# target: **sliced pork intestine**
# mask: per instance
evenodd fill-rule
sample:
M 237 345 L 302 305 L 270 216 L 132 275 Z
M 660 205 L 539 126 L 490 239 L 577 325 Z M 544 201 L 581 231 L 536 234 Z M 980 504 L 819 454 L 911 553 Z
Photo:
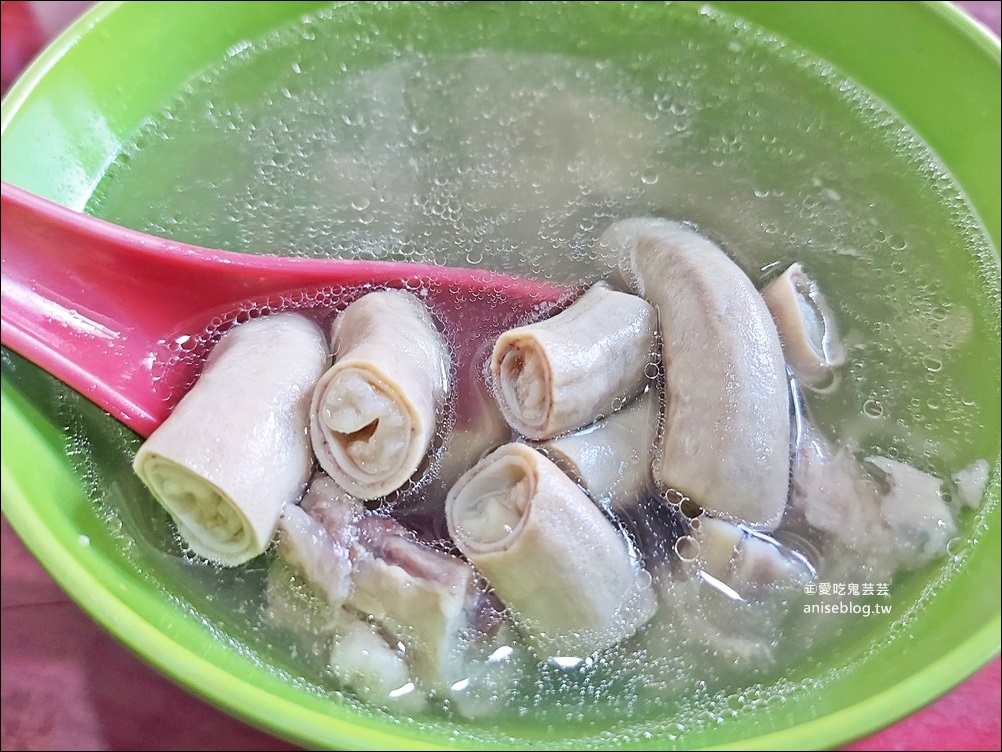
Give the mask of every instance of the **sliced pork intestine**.
M 317 471 L 313 476 L 308 487 L 299 504 L 302 510 L 323 527 L 336 546 L 348 553 L 357 542 L 357 524 L 365 512 L 364 504 L 343 489 L 324 473 Z
M 408 661 L 406 653 L 376 624 L 358 614 L 345 611 L 337 635 L 332 644 L 329 655 L 329 665 L 331 673 L 365 700 L 384 707 L 413 712 L 422 711 L 427 701 L 428 691 L 420 686 Z
M 309 422 L 309 401 L 314 385 L 329 364 L 329 353 L 322 332 L 313 322 L 299 314 L 281 313 L 247 321 L 227 330 L 210 354 L 200 377 L 167 418 L 137 451 L 133 469 L 175 520 L 180 535 L 196 554 L 226 566 L 236 566 L 260 554 L 270 545 L 283 508 L 299 499 L 312 471 L 312 454 L 306 432 Z
M 648 576 L 633 560 L 624 537 L 570 478 L 538 451 L 524 444 L 510 443 L 489 454 L 460 479 L 446 498 L 446 514 L 449 530 L 458 547 L 487 580 L 504 604 L 512 610 L 516 624 L 541 657 L 589 655 L 628 638 L 650 618 L 655 606 Z
M 650 657 L 692 656 L 702 653 L 715 658 L 708 670 L 761 670 L 785 658 L 777 652 L 792 611 L 797 608 L 806 586 L 817 578 L 816 569 L 806 555 L 777 538 L 722 519 L 700 514 L 692 520 L 687 517 L 673 552 L 661 551 L 649 564 L 659 609 L 646 628 L 625 644 L 634 651 L 642 650 Z M 648 508 L 648 515 L 653 511 L 663 507 Z
M 362 503 L 347 494 L 323 473 L 316 473 L 300 505 L 289 505 L 279 524 L 278 555 L 336 610 L 348 600 L 352 590 L 352 550 L 357 544 L 357 523 L 365 512 Z
M 956 489 L 956 502 L 958 506 L 976 508 L 980 505 L 987 487 L 991 469 L 987 460 L 979 459 L 954 474 L 952 480 Z
M 333 608 L 369 620 L 394 645 L 402 643 L 411 678 L 425 691 L 447 691 L 504 621 L 480 587 L 471 564 L 420 541 L 400 523 L 389 517 L 363 511 L 361 502 L 347 495 L 332 482 L 318 473 L 304 499 L 305 508 L 289 508 L 283 523 L 278 550 L 280 558 Z
M 846 353 L 838 333 L 834 316 L 817 283 L 807 274 L 799 263 L 795 263 L 763 289 L 762 296 L 776 324 L 784 355 L 793 375 L 805 386 L 813 390 L 829 391 L 836 385 L 835 370 L 845 363 Z
M 657 436 L 659 404 L 656 390 L 650 389 L 624 408 L 580 431 L 563 435 L 541 444 L 542 451 L 588 493 L 593 500 L 616 511 L 625 511 L 633 507 L 642 496 L 652 488 L 651 461 Z
M 704 515 L 699 518 L 692 535 L 699 547 L 695 557 L 701 572 L 745 600 L 775 591 L 802 590 L 803 586 L 816 578 L 816 570 L 804 554 L 789 548 L 773 538 L 724 520 L 716 519 Z
M 269 571 L 266 589 L 266 614 L 272 624 L 293 633 L 302 655 L 320 670 L 329 672 L 362 699 L 384 708 L 412 713 L 422 710 L 428 702 L 431 691 L 427 680 L 414 669 L 407 647 L 375 620 L 350 607 L 335 609 L 278 557 Z M 435 688 L 436 697 L 449 699 L 451 708 L 465 718 L 482 718 L 494 716 L 503 709 L 505 700 L 513 696 L 521 667 L 526 658 L 510 626 L 497 611 L 490 618 L 503 620 L 485 631 L 482 624 L 475 626 L 476 636 L 467 632 L 459 643 L 464 659 L 452 673 L 461 679 Z M 477 617 L 487 613 L 478 608 Z
M 771 666 L 777 661 L 776 648 L 782 634 L 783 623 L 789 612 L 787 603 L 780 598 L 740 599 L 715 582 L 701 577 L 698 563 L 665 562 L 653 569 L 653 581 L 659 604 L 657 612 L 646 628 L 627 643 L 633 651 L 642 651 L 652 658 L 674 658 L 678 656 L 712 655 L 717 659 L 705 670 L 716 670 L 724 665 L 729 670 L 760 669 Z
M 334 364 L 317 382 L 311 409 L 310 434 L 315 453 L 322 468 L 344 489 L 361 499 L 375 499 L 388 495 L 406 483 L 416 471 L 428 451 L 436 431 L 438 416 L 447 393 L 450 362 L 448 347 L 423 303 L 416 296 L 401 290 L 384 290 L 369 293 L 350 304 L 333 322 L 331 336 Z
M 716 245 L 683 224 L 660 219 L 647 218 L 616 221 L 599 240 L 604 252 L 618 258 L 623 282 L 656 306 L 660 324 L 665 396 L 665 411 L 654 478 L 664 488 L 677 490 L 717 515 L 761 529 L 773 529 L 781 519 L 788 495 L 790 418 L 786 367 L 776 327 L 761 296 L 745 273 Z
M 405 660 L 402 646 L 381 630 L 378 624 L 369 621 L 354 609 L 333 607 L 320 592 L 330 590 L 305 581 L 301 573 L 293 570 L 280 555 L 273 562 L 267 576 L 265 614 L 271 624 L 290 632 L 295 639 L 299 654 L 320 671 L 329 672 L 361 698 L 381 707 L 414 712 L 422 710 L 428 694 L 417 682 Z
M 553 317 L 504 332 L 498 339 L 493 350 L 490 367 L 495 391 L 503 414 L 517 432 L 530 439 L 543 440 L 580 428 L 620 408 L 643 390 L 648 380 L 646 371 L 654 345 L 656 316 L 653 308 L 641 298 L 612 289 L 604 283 L 598 283 L 567 308 Z
M 352 564 L 347 547 L 342 546 L 312 517 L 300 507 L 292 505 L 285 512 L 279 525 L 279 554 L 293 570 L 302 577 L 334 608 L 338 608 L 347 600 L 352 588 Z
M 406 646 L 408 663 L 429 688 L 445 689 L 460 677 L 463 653 L 463 634 L 469 624 L 476 595 L 476 574 L 467 562 L 415 541 L 401 525 L 389 518 L 370 516 L 362 519 L 360 527 L 361 549 L 356 552 L 353 576 L 354 588 L 348 603 L 359 612 L 369 615 L 387 632 Z
M 943 497 L 941 480 L 899 460 L 871 455 L 861 462 L 846 448 L 837 448 L 806 419 L 801 419 L 792 475 L 790 519 L 783 526 L 796 528 L 799 523 L 822 533 L 820 548 L 828 566 L 863 566 L 872 580 L 888 581 L 896 571 L 916 568 L 945 553 L 948 542 L 956 535 L 955 519 Z

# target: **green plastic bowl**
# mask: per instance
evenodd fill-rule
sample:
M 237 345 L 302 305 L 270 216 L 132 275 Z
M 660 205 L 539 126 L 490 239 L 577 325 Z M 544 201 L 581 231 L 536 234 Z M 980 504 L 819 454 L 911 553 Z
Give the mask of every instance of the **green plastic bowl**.
M 28 547 L 74 599 L 113 634 L 156 667 L 216 705 L 256 725 L 304 745 L 322 747 L 422 748 L 443 746 L 604 747 L 612 740 L 600 730 L 579 727 L 484 730 L 438 722 L 403 724 L 315 692 L 262 665 L 250 652 L 218 631 L 210 605 L 183 596 L 169 597 L 176 573 L 127 543 L 131 530 L 146 531 L 148 522 L 111 516 L 86 490 L 97 481 L 122 494 L 136 485 L 113 445 L 91 447 L 94 456 L 108 458 L 109 467 L 79 468 L 79 448 L 63 426 L 73 425 L 78 435 L 114 436 L 112 420 L 6 349 L 2 364 L 2 510 Z M 148 117 L 162 109 L 191 77 L 214 65 L 241 40 L 254 39 L 323 5 L 315 2 L 245 3 L 102 3 L 74 24 L 33 63 L 2 104 L 2 178 L 75 209 L 82 208 L 108 165 Z M 996 250 L 1000 244 L 1000 56 L 998 43 L 946 3 L 838 3 L 722 2 L 713 4 L 828 62 L 888 104 L 929 144 L 968 196 Z M 950 575 L 934 585 L 911 583 L 908 592 L 927 601 L 908 620 L 901 635 L 812 690 L 790 694 L 785 702 L 748 710 L 719 725 L 628 739 L 631 745 L 654 749 L 701 746 L 773 749 L 830 746 L 867 733 L 908 714 L 966 678 L 998 652 L 1000 643 L 999 374 L 988 369 L 971 375 L 994 400 L 983 409 L 984 429 L 995 437 L 992 480 L 982 507 L 963 532 L 971 542 Z M 442 6 L 442 38 L 463 45 L 454 4 Z M 805 672 L 831 673 L 846 657 L 832 654 Z M 552 51 L 571 52 L 572 39 L 554 37 Z M 997 250 L 989 273 L 998 278 Z M 518 48 L 518 31 L 512 30 L 508 42 Z M 617 12 L 602 3 L 606 21 Z

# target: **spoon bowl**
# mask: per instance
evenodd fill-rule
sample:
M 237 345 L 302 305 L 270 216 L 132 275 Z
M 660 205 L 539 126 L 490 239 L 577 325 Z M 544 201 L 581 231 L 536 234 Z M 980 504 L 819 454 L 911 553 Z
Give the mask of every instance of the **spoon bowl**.
M 3 250 L 2 281 L 2 342 L 68 384 L 145 438 L 162 422 L 197 374 L 205 346 L 232 322 L 265 309 L 315 307 L 323 291 L 389 286 L 421 290 L 451 336 L 459 362 L 472 362 L 474 349 L 542 304 L 555 303 L 570 294 L 572 289 L 488 271 L 386 261 L 285 258 L 211 250 L 148 235 L 80 214 L 3 181 L 0 223 Z

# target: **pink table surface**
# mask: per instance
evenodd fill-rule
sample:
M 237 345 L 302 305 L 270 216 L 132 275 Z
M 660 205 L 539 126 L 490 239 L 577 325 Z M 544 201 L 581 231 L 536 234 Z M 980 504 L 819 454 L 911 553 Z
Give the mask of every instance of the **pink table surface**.
M 296 749 L 215 709 L 163 677 L 106 633 L 67 597 L 29 552 L 3 518 L 0 530 L 0 746 L 4 750 L 119 750 L 132 749 L 245 750 Z M 845 747 L 849 750 L 997 750 L 1002 748 L 1000 661 L 998 657 L 944 697 L 896 724 Z M 4 89 L 41 43 L 51 37 L 91 3 L 87 2 L 19 3 L 3 2 L 2 85 Z M 956 3 L 996 33 L 1000 33 L 1000 1 Z

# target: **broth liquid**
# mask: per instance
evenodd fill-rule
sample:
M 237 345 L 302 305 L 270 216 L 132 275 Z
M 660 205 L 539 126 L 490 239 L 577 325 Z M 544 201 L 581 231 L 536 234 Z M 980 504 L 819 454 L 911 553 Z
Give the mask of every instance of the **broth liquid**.
M 500 270 L 577 286 L 608 276 L 611 262 L 595 252 L 595 239 L 615 219 L 650 214 L 690 221 L 723 246 L 759 287 L 799 260 L 824 289 L 850 351 L 839 390 L 809 397 L 809 407 L 823 431 L 863 456 L 877 452 L 946 478 L 980 457 L 997 465 L 998 439 L 978 416 L 998 406 L 991 379 L 972 380 L 970 370 L 1000 374 L 998 262 L 964 196 L 927 147 L 882 104 L 836 71 L 729 16 L 695 4 L 639 5 L 601 40 L 582 34 L 581 56 L 548 54 L 545 39 L 587 29 L 587 13 L 568 4 L 538 20 L 532 3 L 485 9 L 474 23 L 460 6 L 352 6 L 330 9 L 247 45 L 195 80 L 137 134 L 99 183 L 86 210 L 109 221 L 178 240 L 245 253 L 397 260 Z M 635 743 L 653 733 L 690 745 L 721 740 L 718 724 L 764 706 L 780 714 L 787 699 L 825 681 L 811 665 L 851 665 L 879 646 L 962 556 L 931 565 L 939 574 L 895 581 L 888 618 L 798 617 L 793 603 L 778 635 L 777 664 L 743 671 L 707 653 L 643 652 L 634 641 L 570 667 L 539 665 L 522 677 L 515 697 L 477 733 L 498 740 L 567 725 L 610 744 Z M 77 438 L 74 456 L 131 558 L 223 638 L 315 692 L 340 694 L 313 656 L 303 656 L 288 634 L 269 626 L 259 613 L 268 557 L 237 570 L 219 570 L 185 554 L 166 517 L 130 471 L 136 440 L 77 399 L 60 411 Z M 817 632 L 827 651 L 823 660 L 798 646 L 799 635 Z M 434 25 L 444 16 L 470 33 L 437 38 Z M 497 322 L 509 314 L 500 295 Z M 211 340 L 213 331 L 180 333 Z

